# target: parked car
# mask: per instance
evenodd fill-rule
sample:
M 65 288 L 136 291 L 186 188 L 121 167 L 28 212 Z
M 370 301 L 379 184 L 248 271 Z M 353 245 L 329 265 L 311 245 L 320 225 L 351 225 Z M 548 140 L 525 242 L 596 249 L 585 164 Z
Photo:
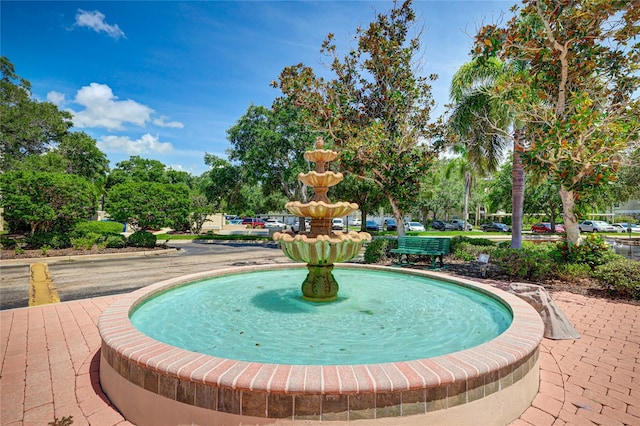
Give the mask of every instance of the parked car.
M 249 228 L 260 228 L 264 229 L 265 227 L 265 221 L 261 219 L 257 218 L 244 218 L 242 221 L 242 225 L 244 225 L 248 227 Z
M 299 219 L 297 218 L 295 218 L 292 225 L 291 226 L 291 230 L 296 233 L 299 232 Z M 305 218 L 305 230 L 308 231 L 311 229 L 311 221 L 309 218 Z
M 387 231 L 397 231 L 397 224 L 395 220 L 396 219 L 385 219 L 384 223 Z
M 531 231 L 535 233 L 553 233 L 550 222 L 541 222 L 536 224 L 531 227 Z M 557 233 L 561 233 L 565 232 L 565 230 L 564 225 L 560 224 L 555 224 L 555 232 Z
M 344 222 L 342 218 L 334 218 L 332 224 L 332 230 L 338 230 L 342 231 L 344 228 Z
M 228 223 L 230 225 L 242 225 L 243 220 L 241 219 L 231 219 L 233 220 L 229 220 Z
M 579 228 L 580 232 L 616 232 L 616 228 L 604 221 L 592 220 L 586 220 L 579 223 Z
M 453 229 L 458 230 L 465 230 L 465 223 L 466 225 L 466 230 L 469 231 L 473 230 L 473 226 L 468 222 L 467 222 L 463 220 L 455 219 L 450 222 L 453 226 Z
M 481 225 L 481 230 L 485 232 L 512 232 L 512 228 L 506 225 L 506 224 L 496 222 L 492 222 L 490 223 L 486 223 Z
M 362 224 L 361 219 L 357 219 L 357 218 L 349 222 L 349 226 L 358 227 L 360 227 Z
M 454 228 L 452 224 L 450 222 L 438 220 L 434 220 L 431 225 L 432 228 L 438 230 L 444 231 L 449 230 L 453 230 Z
M 265 221 L 265 227 L 268 228 L 280 228 L 284 229 L 286 226 L 284 223 L 277 219 L 274 219 L 270 218 Z
M 631 232 L 639 232 L 640 234 L 640 225 L 638 224 L 630 224 L 626 222 L 622 222 L 624 223 L 613 223 L 612 226 L 617 230 L 615 231 L 619 233 L 628 232 L 628 231 L 629 226 L 631 228 Z
M 376 223 L 375 221 L 371 220 L 367 220 L 365 226 L 367 231 L 376 231 L 376 232 L 381 230 L 381 226 Z
M 425 231 L 425 228 L 421 223 L 417 222 L 409 222 L 405 224 L 405 230 L 408 231 Z

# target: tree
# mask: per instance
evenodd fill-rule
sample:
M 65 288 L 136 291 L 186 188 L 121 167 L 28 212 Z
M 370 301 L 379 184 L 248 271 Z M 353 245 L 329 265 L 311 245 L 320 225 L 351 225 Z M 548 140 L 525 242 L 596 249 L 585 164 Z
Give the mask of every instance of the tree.
M 188 219 L 191 232 L 198 235 L 202 230 L 203 225 L 209 215 L 213 214 L 216 211 L 214 206 L 207 200 L 206 196 L 199 194 L 192 194 L 190 197 L 190 213 Z
M 464 192 L 464 189 L 459 179 L 451 179 L 451 175 L 447 172 L 452 168 L 451 164 L 452 160 L 438 160 L 430 170 L 420 178 L 422 179 L 421 191 L 418 197 L 414 203 L 419 211 L 423 221 L 426 222 L 429 212 L 433 213 L 434 220 L 439 218 L 448 220 L 451 210 L 458 209 L 463 206 L 460 202 Z
M 238 161 L 245 183 L 260 183 L 265 191 L 265 195 L 275 192 L 282 193 L 289 200 L 306 201 L 307 196 L 304 184 L 298 180 L 298 173 L 309 171 L 309 164 L 304 158 L 304 152 L 313 148 L 315 136 L 306 130 L 299 117 L 300 112 L 284 99 L 274 103 L 273 109 L 251 105 L 247 111 L 227 133 L 232 147 L 228 152 L 230 161 Z
M 111 187 L 107 194 L 106 211 L 113 220 L 128 223 L 136 230 L 155 229 L 179 225 L 187 221 L 190 213 L 190 203 L 188 190 L 185 186 L 148 182 L 129 181 Z
M 461 140 L 471 163 L 480 175 L 495 172 L 506 147 L 505 140 L 513 140 L 512 173 L 512 231 L 511 247 L 518 249 L 522 247 L 522 232 L 525 174 L 521 156 L 523 148 L 522 134 L 522 124 L 516 121 L 514 112 L 505 101 L 505 97 L 513 100 L 512 94 L 503 92 L 497 97 L 493 92 L 504 84 L 504 80 L 511 78 L 518 73 L 523 72 L 525 68 L 521 61 L 508 65 L 493 57 L 486 60 L 475 59 L 461 67 L 453 77 L 450 90 L 450 96 L 455 104 L 449 121 L 454 132 Z
M 165 183 L 166 167 L 161 161 L 147 159 L 137 156 L 131 156 L 129 160 L 125 160 L 117 163 L 115 168 L 111 170 L 108 177 L 107 184 L 108 189 L 118 184 L 130 181 L 141 182 Z
M 14 65 L 3 55 L 0 59 L 0 118 L 0 170 L 7 171 L 18 165 L 27 156 L 46 152 L 50 147 L 61 140 L 71 126 L 71 114 L 65 111 L 61 111 L 51 102 L 39 102 L 31 99 L 31 86 L 29 82 L 16 74 Z
M 528 183 L 525 187 L 524 196 L 523 213 L 527 215 L 535 215 L 544 214 L 548 217 L 553 229 L 555 228 L 555 222 L 560 216 L 562 211 L 561 207 L 562 205 L 558 193 L 557 187 L 553 182 L 546 179 L 541 179 L 531 173 L 527 173 L 525 178 Z M 508 161 L 493 176 L 490 182 L 487 195 L 487 201 L 492 212 L 501 209 L 507 212 L 511 212 L 511 207 L 504 201 L 509 199 L 513 190 L 513 183 L 512 174 L 513 161 Z
M 351 173 L 347 173 L 340 184 L 332 188 L 333 192 L 332 198 L 357 203 L 359 207 L 362 217 L 361 230 L 366 231 L 366 219 L 369 213 L 374 211 L 382 206 L 386 198 L 379 188 L 374 184 L 372 180 L 367 179 L 363 179 Z
M 67 231 L 78 221 L 89 219 L 95 212 L 97 200 L 95 189 L 85 178 L 76 175 L 24 170 L 19 170 L 0 174 L 0 184 L 1 189 L 0 204 L 4 209 L 4 216 L 9 223 L 11 229 L 19 229 L 21 223 L 27 223 L 32 235 L 36 232 L 46 232 L 54 230 Z
M 239 166 L 232 165 L 226 160 L 209 153 L 205 153 L 205 162 L 210 168 L 202 182 L 202 191 L 206 196 L 208 201 L 214 205 L 216 209 L 237 214 L 244 208 L 243 203 L 243 199 L 241 191 L 242 185 L 241 177 L 242 173 Z
M 499 89 L 516 93 L 519 101 L 511 103 L 517 116 L 525 123 L 527 144 L 523 156 L 526 167 L 548 177 L 558 184 L 563 206 L 563 216 L 569 248 L 579 243 L 578 219 L 575 212 L 576 204 L 586 193 L 598 192 L 604 183 L 615 179 L 624 152 L 637 146 L 640 130 L 638 90 L 640 86 L 638 67 L 640 56 L 640 45 L 635 39 L 640 31 L 640 10 L 634 1 L 604 0 L 590 2 L 578 1 L 524 0 L 522 7 L 514 6 L 515 16 L 503 28 L 493 25 L 484 26 L 476 36 L 476 54 L 484 58 L 497 54 L 505 60 L 521 60 L 528 64 L 530 72 L 526 75 L 518 75 Z
M 372 180 L 389 201 L 398 225 L 398 235 L 404 235 L 404 212 L 415 200 L 420 189 L 420 178 L 435 159 L 439 146 L 433 143 L 435 125 L 429 124 L 429 115 L 433 102 L 429 79 L 436 79 L 434 74 L 428 78 L 419 76 L 414 68 L 416 55 L 420 52 L 419 36 L 410 38 L 409 33 L 416 17 L 409 0 L 399 5 L 395 4 L 388 15 L 378 14 L 377 19 L 366 28 L 356 28 L 357 48 L 353 48 L 341 59 L 338 54 L 333 34 L 328 35 L 320 50 L 331 58 L 330 69 L 336 76 L 332 81 L 317 77 L 312 69 L 302 64 L 286 67 L 273 85 L 279 88 L 295 105 L 303 110 L 306 124 L 325 135 L 326 142 L 340 149 L 340 163 L 342 168 L 363 178 Z
M 458 154 L 463 154 L 460 156 L 447 163 L 446 177 L 450 178 L 452 174 L 457 172 L 464 182 L 463 220 L 468 220 L 469 210 L 469 203 L 472 186 L 474 182 L 474 175 L 479 174 L 478 169 L 478 164 L 471 161 L 471 157 L 468 153 L 465 145 L 462 144 L 453 146 L 453 151 Z M 462 230 L 466 232 L 466 225 Z
M 65 160 L 65 168 L 64 172 L 81 176 L 93 182 L 100 182 L 104 183 L 109 169 L 109 161 L 106 155 L 97 147 L 96 140 L 83 132 L 70 132 L 63 136 L 56 150 Z

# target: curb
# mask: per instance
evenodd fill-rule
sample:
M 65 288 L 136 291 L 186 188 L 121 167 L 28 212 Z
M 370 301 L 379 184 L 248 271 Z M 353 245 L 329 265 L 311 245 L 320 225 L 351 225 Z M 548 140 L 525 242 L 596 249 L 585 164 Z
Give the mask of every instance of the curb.
M 30 265 L 36 263 L 56 263 L 68 261 L 74 261 L 93 260 L 111 258 L 117 258 L 146 257 L 179 252 L 178 248 L 172 248 L 172 249 L 119 253 L 89 254 L 91 255 L 75 255 L 51 257 L 36 257 L 32 258 L 10 259 L 0 260 L 0 267 L 20 265 Z

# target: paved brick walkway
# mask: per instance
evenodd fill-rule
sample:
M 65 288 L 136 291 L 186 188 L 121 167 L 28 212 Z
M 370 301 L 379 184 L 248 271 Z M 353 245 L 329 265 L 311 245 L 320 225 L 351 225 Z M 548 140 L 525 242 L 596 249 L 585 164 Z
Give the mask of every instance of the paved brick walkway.
M 0 375 L 0 425 L 45 425 L 57 418 L 73 415 L 73 425 L 130 425 L 111 405 L 100 389 L 98 376 L 100 340 L 97 329 L 97 321 L 101 313 L 118 295 L 0 312 L 0 349 L 2 356 Z M 543 339 L 540 390 L 532 405 L 513 425 L 640 425 L 640 327 L 637 323 L 640 316 L 640 306 L 564 292 L 555 292 L 553 298 L 582 335 L 581 339 L 558 341 Z

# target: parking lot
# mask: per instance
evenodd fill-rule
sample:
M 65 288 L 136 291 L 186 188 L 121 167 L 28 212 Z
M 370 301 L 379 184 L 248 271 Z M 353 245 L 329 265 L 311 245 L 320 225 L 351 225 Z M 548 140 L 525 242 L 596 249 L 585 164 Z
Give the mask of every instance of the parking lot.
M 290 262 L 274 244 L 267 246 L 247 244 L 205 244 L 188 241 L 173 241 L 168 245 L 176 248 L 174 252 L 148 256 L 115 257 L 107 255 L 97 259 L 84 260 L 80 257 L 73 260 L 57 261 L 53 259 L 42 258 L 36 261 L 48 263 L 49 269 L 61 301 L 65 301 L 128 292 L 161 280 L 197 272 L 235 266 Z M 0 261 L 1 274 L 0 281 L 0 310 L 28 306 L 29 294 L 29 262 L 35 262 L 31 259 L 20 262 Z

